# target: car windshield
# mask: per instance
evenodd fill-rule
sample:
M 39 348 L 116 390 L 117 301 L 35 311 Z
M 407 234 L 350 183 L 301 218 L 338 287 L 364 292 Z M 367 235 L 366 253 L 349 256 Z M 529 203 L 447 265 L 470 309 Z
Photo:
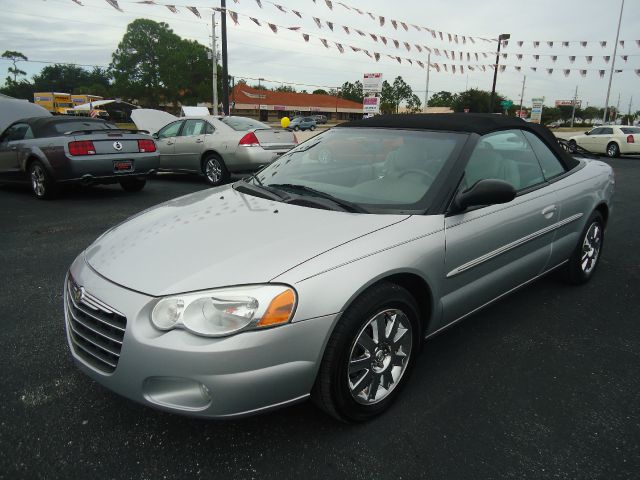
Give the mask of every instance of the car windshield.
M 457 156 L 467 135 L 460 133 L 371 128 L 335 128 L 313 138 L 286 153 L 269 166 L 246 181 L 259 188 L 268 189 L 285 197 L 289 194 L 309 196 L 320 195 L 352 204 L 368 211 L 378 211 L 422 210 L 428 207 L 428 195 L 437 180 L 442 169 L 449 159 Z
M 98 120 L 88 120 L 68 121 L 54 122 L 51 126 L 54 133 L 62 134 L 68 132 L 74 131 L 89 130 L 112 129 L 117 129 L 118 127 L 114 124 Z
M 640 127 L 622 127 L 621 130 L 624 134 L 640 134 Z
M 252 119 L 243 117 L 235 117 L 225 117 L 220 120 L 230 127 L 237 131 L 246 131 L 256 129 L 270 128 L 268 125 Z

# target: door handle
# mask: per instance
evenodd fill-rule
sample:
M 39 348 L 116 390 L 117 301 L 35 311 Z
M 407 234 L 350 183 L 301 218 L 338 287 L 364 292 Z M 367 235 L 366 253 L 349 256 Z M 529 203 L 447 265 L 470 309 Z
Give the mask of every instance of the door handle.
M 203 143 L 203 140 L 202 139 L 198 139 L 197 138 L 196 143 Z
M 173 142 L 167 142 L 166 145 L 172 145 L 175 143 Z
M 545 207 L 541 212 L 542 215 L 549 219 L 552 217 L 555 212 L 556 212 L 557 208 L 555 205 L 552 205 Z

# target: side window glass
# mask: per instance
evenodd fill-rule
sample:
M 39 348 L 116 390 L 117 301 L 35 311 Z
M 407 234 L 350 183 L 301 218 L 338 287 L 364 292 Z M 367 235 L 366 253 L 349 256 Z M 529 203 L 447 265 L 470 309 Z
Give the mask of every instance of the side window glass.
M 468 189 L 480 180 L 487 179 L 496 179 L 508 182 L 518 191 L 522 190 L 540 183 L 544 182 L 543 172 L 533 150 L 521 131 L 516 129 L 497 132 L 483 136 L 475 147 L 465 170 L 465 176 L 463 180 L 463 188 Z
M 613 134 L 613 129 L 611 128 L 602 128 L 600 133 L 604 135 L 609 135 Z
M 35 138 L 32 130 L 30 126 L 27 126 L 27 129 L 24 136 L 24 139 L 31 139 Z
M 204 122 L 205 129 L 204 133 L 207 134 L 213 134 L 215 130 L 213 126 L 208 122 Z
M 200 135 L 204 133 L 204 121 L 200 120 L 186 120 L 183 128 L 179 136 L 195 136 Z
M 158 133 L 158 137 L 161 138 L 166 138 L 173 137 L 177 136 L 179 130 L 182 122 L 178 121 L 170 124 L 162 128 Z
M 534 134 L 530 132 L 523 132 L 529 142 L 542 168 L 545 179 L 550 179 L 565 172 L 564 167 L 552 151 Z
M 602 132 L 602 128 L 596 128 L 590 132 L 590 135 L 597 135 L 601 133 Z
M 9 128 L 3 138 L 4 141 L 17 141 L 25 139 L 27 132 L 31 128 L 26 124 L 16 124 Z M 33 136 L 29 137 L 33 139 Z

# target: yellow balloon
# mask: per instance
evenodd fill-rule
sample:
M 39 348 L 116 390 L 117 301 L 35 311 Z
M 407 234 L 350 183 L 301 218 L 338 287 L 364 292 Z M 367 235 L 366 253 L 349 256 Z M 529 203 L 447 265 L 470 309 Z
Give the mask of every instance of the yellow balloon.
M 290 123 L 290 119 L 286 116 L 282 118 L 280 122 L 283 129 L 288 127 Z

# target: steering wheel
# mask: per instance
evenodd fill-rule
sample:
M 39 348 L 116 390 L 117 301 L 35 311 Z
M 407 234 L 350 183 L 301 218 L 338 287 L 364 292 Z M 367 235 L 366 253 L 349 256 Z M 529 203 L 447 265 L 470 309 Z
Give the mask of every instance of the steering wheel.
M 416 169 L 409 169 L 404 171 L 398 175 L 398 178 L 402 178 L 404 176 L 408 174 L 418 174 L 424 177 L 433 181 L 435 178 L 432 174 L 425 171 L 420 170 Z

